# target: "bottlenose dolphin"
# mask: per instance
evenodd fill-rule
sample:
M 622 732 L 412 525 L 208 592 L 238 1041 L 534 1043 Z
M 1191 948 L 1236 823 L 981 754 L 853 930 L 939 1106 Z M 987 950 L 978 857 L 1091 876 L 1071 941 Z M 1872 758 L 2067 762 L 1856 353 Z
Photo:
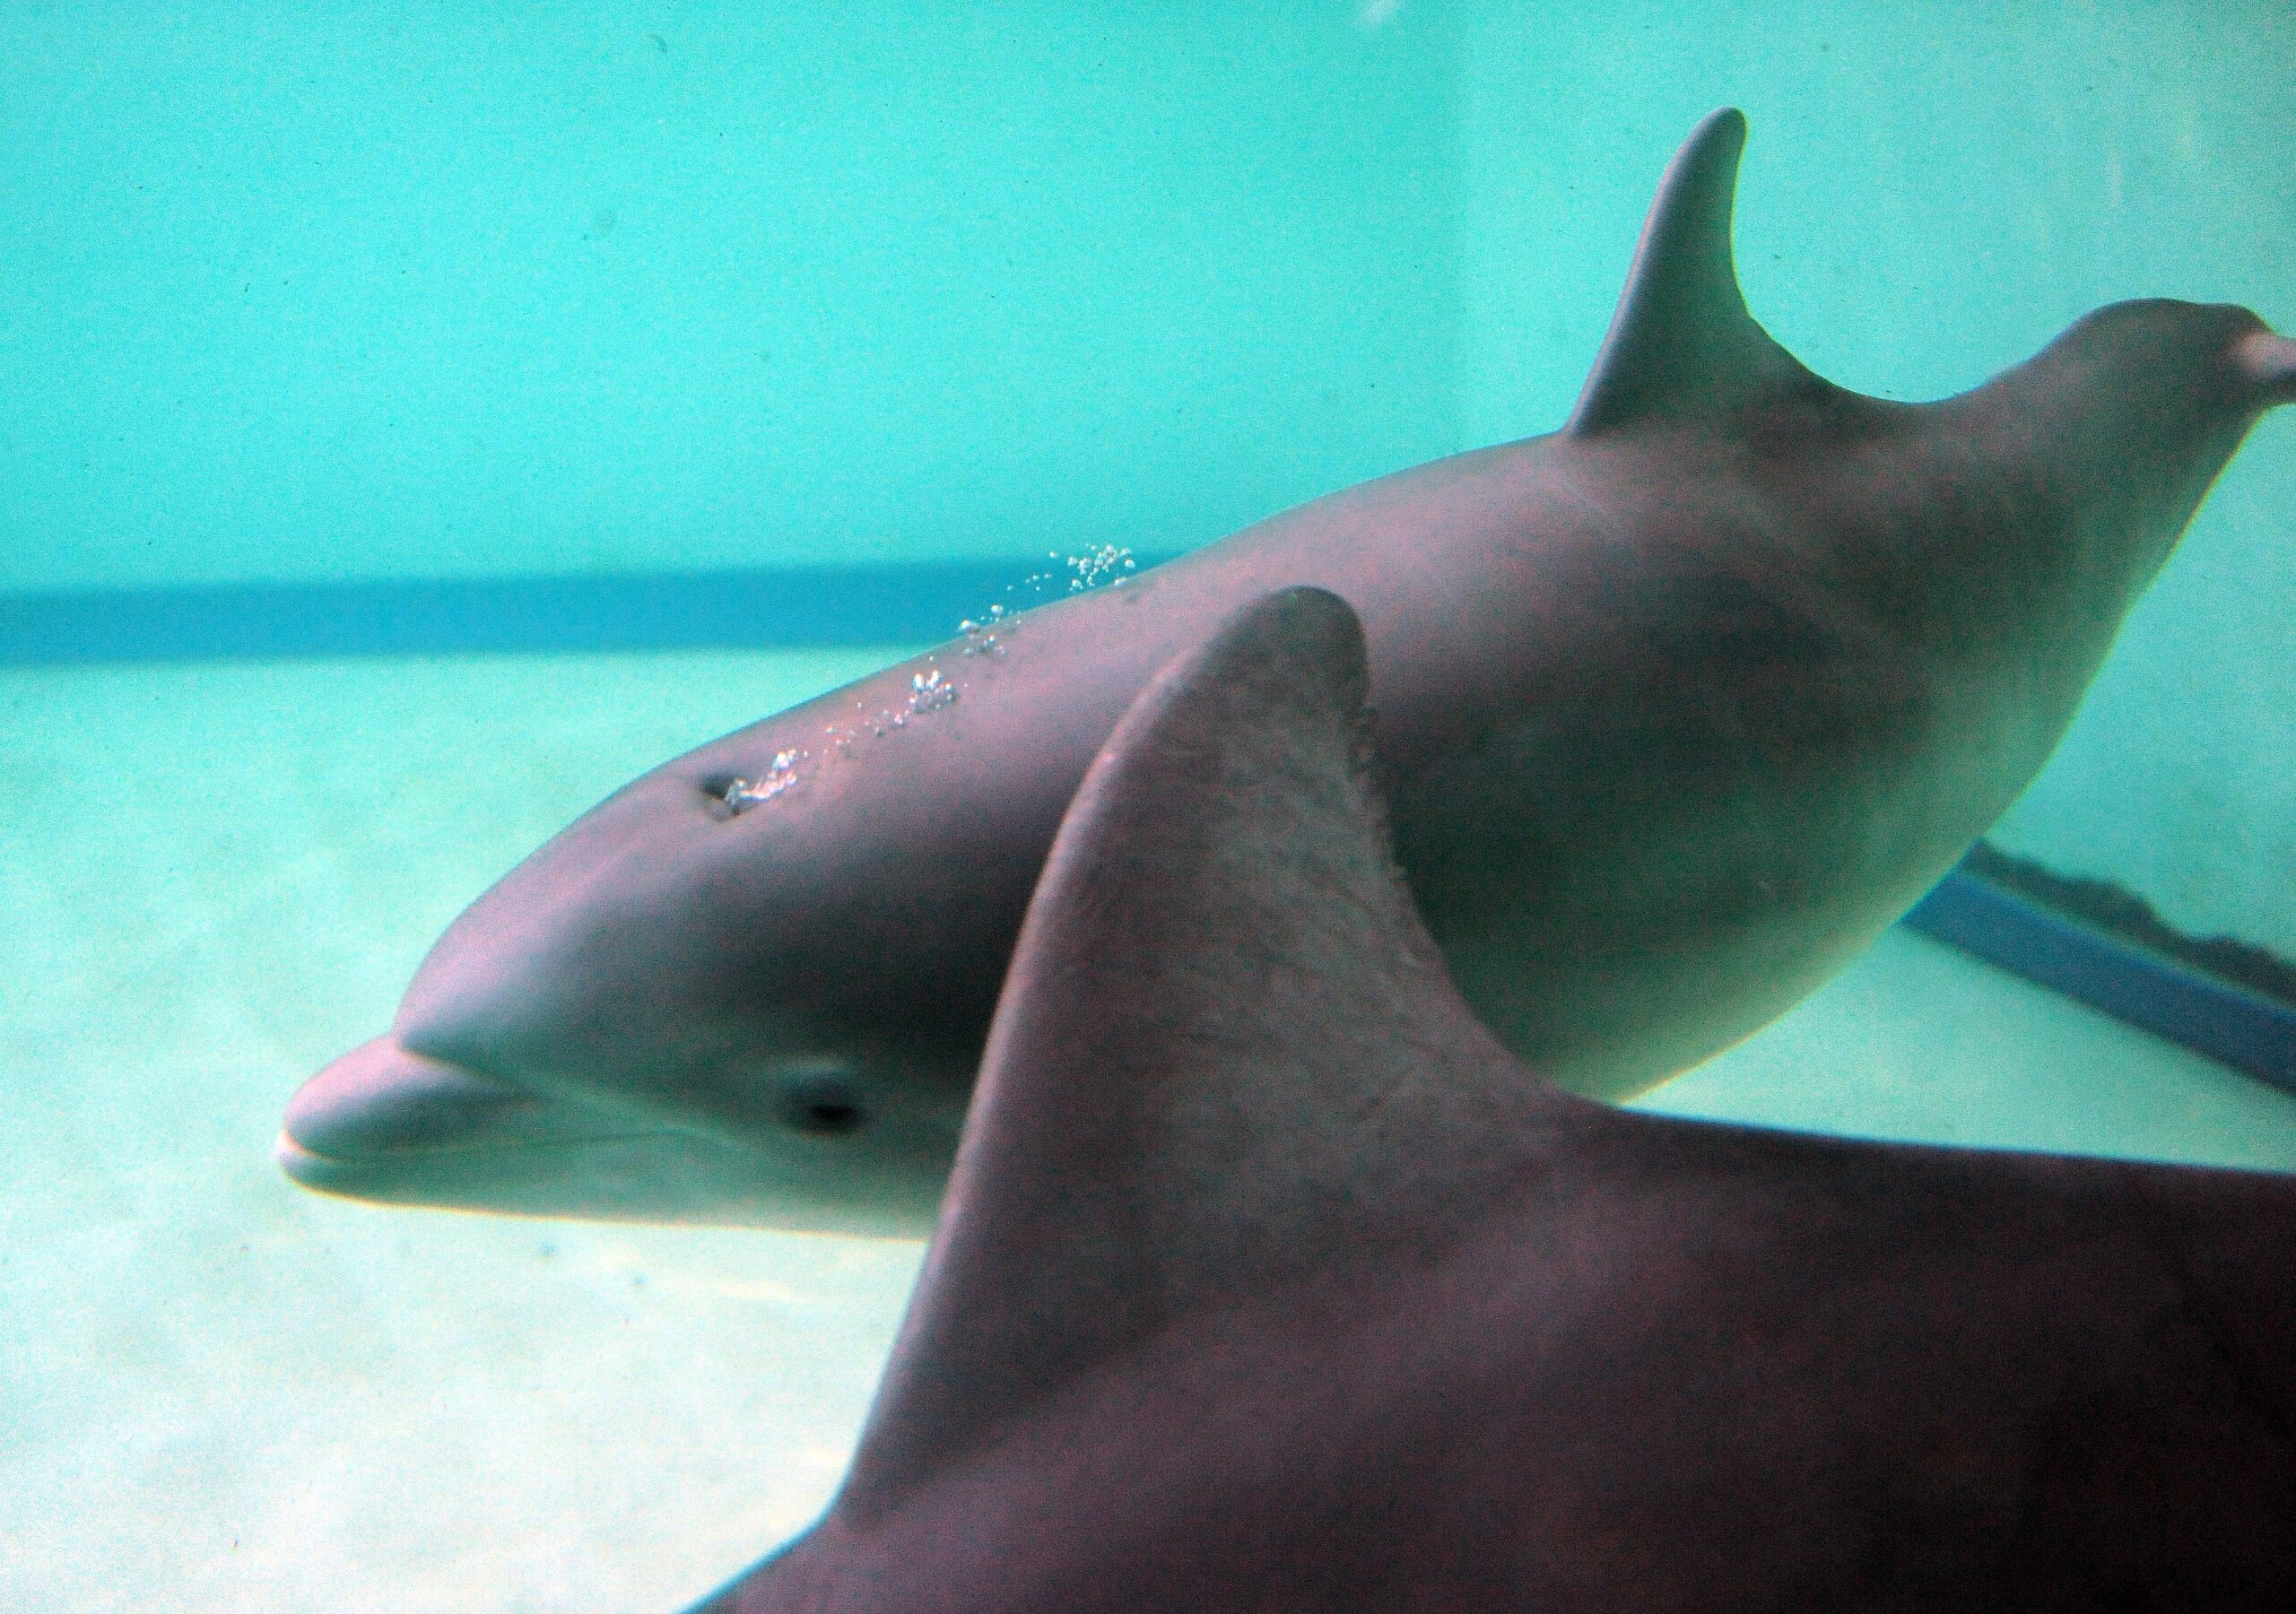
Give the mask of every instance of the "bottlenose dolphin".
M 1504 1044 L 1569 1089 L 1613 1098 L 1646 1088 L 1758 1028 L 1835 971 L 1942 875 L 2041 766 L 2135 600 L 2256 418 L 2296 394 L 2296 346 L 2241 308 L 2145 300 L 2092 313 L 2033 359 L 1961 397 L 1916 406 L 1857 396 L 1813 376 L 1756 325 L 1738 291 L 1729 232 L 1744 118 L 1725 109 L 1695 130 L 1662 180 L 1616 317 L 1570 421 L 1558 433 L 1452 457 L 1320 499 L 1125 583 L 970 629 L 958 641 L 704 746 L 621 790 L 517 867 L 450 927 L 415 976 L 390 1033 L 314 1078 L 290 1106 L 280 1155 L 303 1183 L 370 1198 L 499 1209 L 915 1232 L 930 1224 L 1013 940 L 1053 834 L 1093 753 L 1152 672 L 1250 597 L 1285 585 L 1327 586 L 1362 612 L 1399 860 L 1460 989 Z
M 702 1606 L 710 1614 L 1388 1609 L 1706 1614 L 1739 1610 L 2285 1610 L 2296 1599 L 2296 1177 L 1999 1152 L 1866 1143 L 1621 1112 L 1541 1082 L 1490 1035 L 1456 989 L 1393 862 L 1366 749 L 1364 651 L 1353 615 L 1331 594 L 1298 589 L 1262 601 L 1152 683 L 1091 766 L 1027 912 L 935 1240 L 844 1486 L 813 1531 Z

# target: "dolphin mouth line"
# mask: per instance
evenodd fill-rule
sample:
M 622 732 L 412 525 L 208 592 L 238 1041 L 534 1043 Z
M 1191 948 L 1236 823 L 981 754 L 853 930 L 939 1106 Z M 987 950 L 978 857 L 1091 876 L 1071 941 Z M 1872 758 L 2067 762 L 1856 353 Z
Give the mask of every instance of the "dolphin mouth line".
M 393 1150 L 352 1154 L 333 1153 L 310 1148 L 283 1127 L 275 1136 L 274 1153 L 283 1164 L 300 1158 L 344 1167 L 418 1162 L 448 1157 L 472 1157 L 570 1150 L 605 1144 L 657 1139 L 679 1139 L 695 1135 L 673 1128 L 653 1128 L 570 1138 L 513 1140 Z

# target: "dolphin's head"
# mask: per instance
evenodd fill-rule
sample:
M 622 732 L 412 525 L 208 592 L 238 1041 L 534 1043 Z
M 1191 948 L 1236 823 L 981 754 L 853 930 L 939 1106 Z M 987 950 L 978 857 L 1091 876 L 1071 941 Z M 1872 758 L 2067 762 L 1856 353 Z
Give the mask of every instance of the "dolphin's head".
M 2257 326 L 2235 340 L 2231 356 L 2240 386 L 2253 395 L 2258 410 L 2296 401 L 2296 341 L 2270 331 L 2258 321 Z
M 866 964 L 887 943 L 870 909 L 857 922 L 850 893 L 866 885 L 834 844 L 839 816 L 812 811 L 839 789 L 834 780 L 808 780 L 806 795 L 729 811 L 725 778 L 757 775 L 745 755 L 776 741 L 746 730 L 647 776 L 588 813 L 504 879 L 447 930 L 415 975 L 389 1034 L 348 1054 L 308 1082 L 288 1107 L 277 1152 L 299 1183 L 356 1198 L 474 1210 L 918 1236 L 928 1230 L 951 1164 L 979 1050 L 977 999 L 993 994 L 997 959 L 986 960 L 987 985 L 944 978 L 896 1003 L 872 995 L 886 973 Z M 908 881 L 888 875 L 875 903 L 899 902 Z
M 366 1201 L 507 1213 L 919 1237 L 930 1229 L 952 1158 L 959 1118 L 918 1106 L 915 1083 L 875 1084 L 840 1064 L 792 1065 L 770 1076 L 772 1124 L 740 1132 L 687 1124 L 535 1089 L 410 1051 L 393 1035 L 357 1047 L 306 1083 L 290 1104 L 275 1149 L 283 1169 L 303 1186 Z
M 2105 305 L 2075 321 L 2042 353 L 2043 374 L 2053 384 L 2069 390 L 2083 407 L 2120 430 L 2173 434 L 2181 421 L 2251 420 L 2269 407 L 2296 399 L 2296 343 L 2277 334 L 2253 311 L 2242 306 L 2145 299 Z
M 2141 590 L 2165 560 L 2204 497 L 2261 413 L 2296 398 L 2296 342 L 2275 334 L 2253 311 L 2237 305 L 2146 299 L 2109 305 L 2079 319 L 2029 364 L 2005 373 L 1997 384 L 2093 511 L 2099 535 L 2126 556 L 2132 586 Z

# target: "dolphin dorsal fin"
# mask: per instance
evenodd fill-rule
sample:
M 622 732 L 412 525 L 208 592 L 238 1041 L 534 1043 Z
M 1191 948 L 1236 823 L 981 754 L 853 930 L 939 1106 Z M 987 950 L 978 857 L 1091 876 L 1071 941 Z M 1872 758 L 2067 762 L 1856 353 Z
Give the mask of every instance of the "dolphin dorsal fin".
M 1735 271 L 1732 236 L 1735 181 L 1746 135 L 1746 118 L 1736 108 L 1722 108 L 1700 122 L 1669 164 L 1648 213 L 1621 302 L 1567 430 L 1584 435 L 1648 421 L 1688 419 L 1730 412 L 1770 397 L 1803 390 L 1832 390 L 1772 339 L 1748 312 Z
M 838 1509 L 848 1519 L 890 1506 L 944 1464 L 984 1446 L 996 1427 L 1164 1329 L 1250 1300 L 1290 1281 L 1437 1249 L 1475 1220 L 1556 1118 L 1592 1108 L 1539 1083 L 1483 1030 L 1459 998 L 1396 869 L 1368 758 L 1364 646 L 1355 613 L 1334 594 L 1301 587 L 1263 597 L 1158 676 L 1114 731 L 1074 800 L 1037 888 L 1001 998 L 942 1219 Z

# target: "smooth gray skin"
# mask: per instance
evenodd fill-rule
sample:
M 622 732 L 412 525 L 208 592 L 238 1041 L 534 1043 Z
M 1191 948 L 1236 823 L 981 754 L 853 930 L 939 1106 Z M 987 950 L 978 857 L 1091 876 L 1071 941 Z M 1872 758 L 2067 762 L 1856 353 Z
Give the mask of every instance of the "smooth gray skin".
M 704 1606 L 709 1614 L 1405 1609 L 1637 1614 L 1782 1610 L 2286 1610 L 2296 1596 L 2296 1178 L 2010 1153 L 1862 1143 L 1623 1113 L 1544 1084 L 1493 1040 L 1454 987 L 1392 861 L 1363 741 L 1364 650 L 1353 615 L 1332 594 L 1296 589 L 1264 600 L 1151 685 L 1092 766 L 1052 852 L 1013 960 L 939 1228 L 847 1480 L 813 1531 Z
M 1362 613 L 1400 862 L 1462 993 L 1505 1045 L 1570 1089 L 1610 1098 L 1636 1092 L 1743 1037 L 1820 984 L 1914 901 L 2021 790 L 2054 746 L 2122 620 L 2256 417 L 2296 394 L 2296 347 L 2239 308 L 2124 303 L 2086 317 L 2035 359 L 1955 400 L 1910 406 L 1852 395 L 1807 373 L 1748 316 L 1730 262 L 1730 211 L 1744 120 L 1726 109 L 1694 131 L 1662 181 L 1616 320 L 1571 421 L 1560 433 L 1450 458 L 1315 501 L 1131 582 L 1026 613 L 988 655 L 953 644 L 713 742 L 646 776 L 585 816 L 485 895 L 443 937 L 412 984 L 392 1033 L 320 1073 L 290 1106 L 280 1156 L 300 1182 L 366 1198 L 495 1209 L 917 1234 L 930 1224 L 1006 959 L 1054 830 L 1095 750 L 1153 672 L 1248 598 L 1288 584 L 1327 586 Z M 729 779 L 763 779 L 777 752 L 800 753 L 787 790 L 735 816 L 721 799 Z M 916 680 L 938 674 L 960 699 L 874 733 L 871 715 L 904 712 Z

